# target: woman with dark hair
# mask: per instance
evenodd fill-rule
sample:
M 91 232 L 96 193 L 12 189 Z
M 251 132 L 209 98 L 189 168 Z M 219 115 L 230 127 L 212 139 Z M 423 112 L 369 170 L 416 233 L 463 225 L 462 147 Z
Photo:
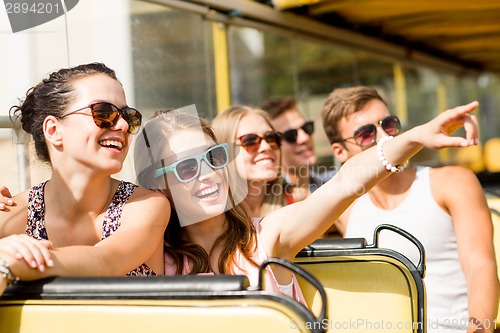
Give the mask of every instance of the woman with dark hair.
M 17 206 L 9 206 L 10 213 L 0 215 L 0 294 L 6 285 L 19 278 L 28 280 L 51 276 L 157 275 L 164 272 L 162 236 L 170 217 L 170 208 L 164 196 L 127 182 L 114 179 L 110 176 L 120 171 L 129 148 L 131 133 L 136 133 L 141 125 L 141 113 L 127 105 L 124 91 L 113 70 L 100 63 L 93 63 L 57 71 L 29 90 L 23 103 L 10 109 L 15 117 L 19 117 L 23 129 L 32 135 L 37 156 L 52 167 L 50 179 L 14 197 Z

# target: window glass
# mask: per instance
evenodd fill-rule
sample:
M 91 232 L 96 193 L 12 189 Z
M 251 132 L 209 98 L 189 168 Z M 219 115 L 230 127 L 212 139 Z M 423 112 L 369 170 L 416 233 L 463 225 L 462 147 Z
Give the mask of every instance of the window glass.
M 216 115 L 215 85 L 213 69 L 213 48 L 211 35 L 211 22 L 205 20 L 198 14 L 177 10 L 173 10 L 165 6 L 148 3 L 141 1 L 132 1 L 131 24 L 131 41 L 133 62 L 134 91 L 136 105 L 146 112 L 159 108 L 176 108 L 188 105 L 195 104 L 199 113 L 206 117 Z

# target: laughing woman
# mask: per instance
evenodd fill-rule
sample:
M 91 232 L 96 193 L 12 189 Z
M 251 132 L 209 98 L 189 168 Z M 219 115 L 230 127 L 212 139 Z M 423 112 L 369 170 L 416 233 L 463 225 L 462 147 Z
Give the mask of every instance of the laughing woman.
M 164 269 L 162 237 L 170 216 L 170 206 L 163 196 L 130 183 L 114 179 L 110 176 L 120 171 L 128 151 L 132 133 L 137 132 L 141 124 L 141 113 L 128 106 L 123 88 L 112 70 L 98 62 L 57 71 L 29 90 L 22 104 L 11 109 L 15 117 L 19 117 L 24 130 L 32 135 L 37 156 L 51 166 L 51 179 L 13 197 L 17 205 L 8 207 L 9 213 L 0 214 L 0 295 L 6 285 L 18 279 L 29 280 L 52 276 L 90 276 L 147 275 L 163 274 Z
M 160 190 L 170 201 L 173 208 L 171 220 L 165 234 L 165 274 L 244 274 L 248 276 L 251 285 L 255 286 L 258 278 L 258 265 L 268 257 L 279 257 L 292 261 L 300 250 L 322 235 L 353 201 L 389 175 L 402 169 L 406 161 L 425 146 L 434 149 L 452 146 L 469 146 L 477 143 L 478 129 L 476 119 L 468 114 L 478 106 L 477 101 L 441 113 L 434 119 L 353 157 L 345 163 L 334 177 L 304 200 L 274 211 L 260 220 L 250 218 L 246 210 L 234 200 L 234 186 L 231 182 L 231 168 L 226 167 L 232 162 L 228 143 L 220 143 L 211 127 L 193 114 L 180 111 L 160 112 L 146 124 L 135 145 L 135 165 L 139 182 L 142 186 Z M 266 287 L 304 301 L 295 278 L 290 272 L 279 267 L 272 269 L 267 266 Z M 462 125 L 466 130 L 466 138 L 449 136 Z

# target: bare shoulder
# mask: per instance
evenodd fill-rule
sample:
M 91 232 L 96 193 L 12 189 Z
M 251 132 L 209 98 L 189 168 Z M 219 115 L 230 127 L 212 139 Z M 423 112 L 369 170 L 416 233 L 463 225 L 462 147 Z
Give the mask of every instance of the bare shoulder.
M 162 193 L 140 187 L 137 187 L 129 199 L 129 203 L 139 205 L 144 208 L 145 207 L 150 207 L 151 209 L 160 208 L 164 210 L 167 206 L 170 210 L 170 204 L 168 200 Z
M 161 193 L 157 191 L 146 189 L 142 187 L 138 186 L 133 193 L 130 199 L 134 201 L 138 200 L 142 200 L 151 198 L 152 199 L 156 202 L 156 201 L 163 202 L 167 202 L 168 204 L 168 199 Z
M 458 187 L 470 185 L 471 184 L 476 185 L 480 184 L 475 174 L 471 170 L 461 166 L 447 166 L 443 167 L 437 168 L 432 168 L 430 172 L 431 184 L 446 185 L 453 188 L 457 186 Z
M 448 166 L 444 167 L 431 169 L 430 175 L 431 189 L 433 195 L 437 203 L 448 212 L 454 207 L 458 208 L 469 207 L 473 204 L 484 206 L 485 199 L 483 190 L 479 181 L 474 173 L 470 170 L 461 166 Z
M 27 217 L 28 201 L 29 189 L 14 196 L 13 197 L 15 204 L 14 206 L 7 206 L 5 210 L 0 211 L 0 238 L 13 234 L 17 234 L 24 233 L 26 224 Z

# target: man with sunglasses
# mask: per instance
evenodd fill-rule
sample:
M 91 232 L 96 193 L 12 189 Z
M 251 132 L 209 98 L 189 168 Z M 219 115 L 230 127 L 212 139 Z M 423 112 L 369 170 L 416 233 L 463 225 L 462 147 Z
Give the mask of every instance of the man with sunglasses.
M 260 107 L 272 117 L 273 126 L 276 130 L 283 133 L 282 148 L 282 168 L 285 182 L 284 186 L 286 199 L 288 204 L 302 200 L 334 176 L 332 171 L 321 173 L 314 172 L 311 168 L 316 162 L 317 158 L 314 151 L 314 144 L 312 136 L 314 132 L 314 121 L 306 121 L 297 108 L 297 101 L 292 97 L 285 97 L 276 99 L 270 100 Z
M 386 168 L 393 174 L 372 188 L 369 192 L 355 201 L 334 224 L 344 237 L 363 237 L 369 241 L 376 226 L 384 223 L 396 225 L 412 234 L 423 244 L 426 251 L 427 332 L 472 332 L 474 327 L 479 332 L 491 332 L 498 305 L 498 281 L 492 239 L 492 222 L 482 189 L 475 175 L 468 169 L 461 167 L 430 168 L 426 167 L 408 168 L 405 164 Z M 325 131 L 331 143 L 334 156 L 342 163 L 357 154 L 374 146 L 381 152 L 383 143 L 399 133 L 401 125 L 397 117 L 391 116 L 384 100 L 374 89 L 361 86 L 357 87 L 336 89 L 330 94 L 323 107 L 322 116 Z M 397 235 L 382 235 L 381 245 L 401 252 L 418 265 L 418 250 Z M 386 158 L 380 153 L 381 161 Z

